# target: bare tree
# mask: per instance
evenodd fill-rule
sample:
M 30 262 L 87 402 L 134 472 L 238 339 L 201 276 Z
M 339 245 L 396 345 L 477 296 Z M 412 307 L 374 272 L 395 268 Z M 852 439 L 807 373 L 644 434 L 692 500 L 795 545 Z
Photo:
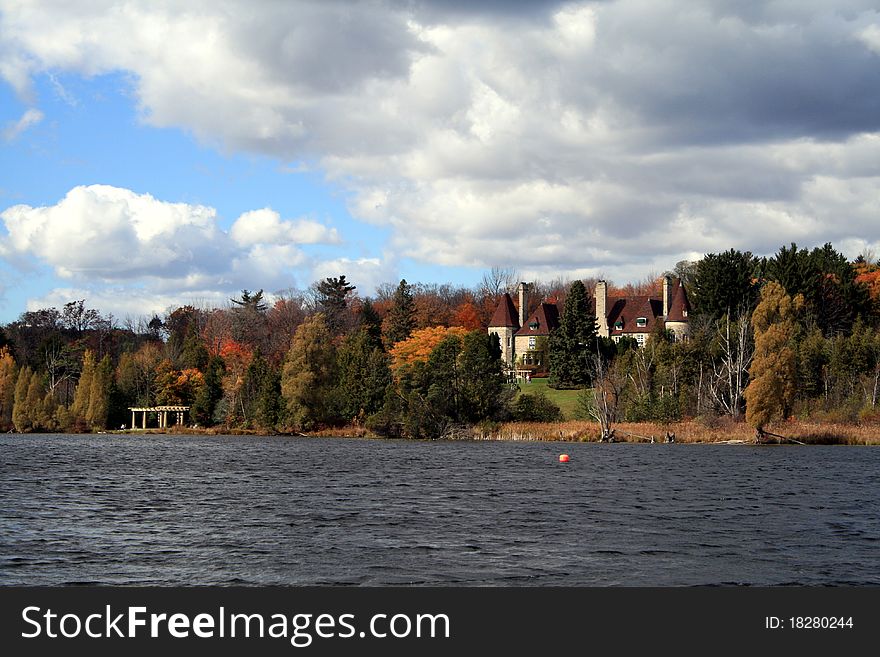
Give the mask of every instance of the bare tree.
M 720 355 L 718 359 L 712 361 L 713 370 L 709 391 L 716 405 L 733 418 L 738 419 L 742 416 L 744 401 L 743 393 L 747 385 L 748 373 L 754 353 L 750 314 L 743 311 L 737 318 L 732 320 L 726 315 L 716 322 L 716 339 Z
M 578 402 L 581 413 L 599 423 L 601 434 L 600 441 L 612 441 L 614 433 L 613 423 L 617 421 L 619 401 L 626 383 L 626 378 L 614 364 L 609 365 L 598 351 L 598 341 L 596 353 L 588 355 L 593 381 L 593 389 L 585 388 L 579 393 Z
M 494 266 L 488 271 L 483 274 L 479 288 L 479 295 L 497 298 L 505 292 L 513 294 L 515 291 L 520 278 L 519 272 L 514 268 L 506 268 Z

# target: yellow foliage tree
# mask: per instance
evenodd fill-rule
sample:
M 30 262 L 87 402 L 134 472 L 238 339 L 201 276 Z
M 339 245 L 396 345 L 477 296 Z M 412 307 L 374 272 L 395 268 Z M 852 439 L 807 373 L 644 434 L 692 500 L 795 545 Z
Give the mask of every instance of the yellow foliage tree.
M 0 349 L 0 430 L 7 431 L 13 426 L 12 421 L 12 413 L 16 381 L 16 368 L 14 359 L 8 348 L 5 346 Z
M 793 341 L 798 328 L 798 316 L 804 304 L 803 296 L 799 294 L 792 299 L 781 285 L 775 282 L 767 282 L 761 290 L 761 299 L 752 315 L 752 324 L 754 329 L 755 353 L 749 372 L 750 382 L 744 393 L 746 401 L 746 420 L 760 432 L 766 424 L 775 419 L 785 417 L 790 409 L 796 390 L 796 359 Z

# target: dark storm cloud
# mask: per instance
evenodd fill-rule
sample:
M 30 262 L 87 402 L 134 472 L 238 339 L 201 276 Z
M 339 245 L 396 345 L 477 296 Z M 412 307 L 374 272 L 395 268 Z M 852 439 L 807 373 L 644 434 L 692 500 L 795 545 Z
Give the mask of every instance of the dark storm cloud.
M 838 13 L 811 14 L 808 21 L 795 8 L 790 15 L 764 16 L 761 23 L 748 23 L 738 15 L 712 13 L 684 3 L 681 12 L 670 15 L 660 3 L 655 7 L 616 7 L 598 15 L 596 59 L 584 60 L 582 82 L 589 87 L 599 87 L 656 133 L 648 136 L 665 144 L 731 143 L 803 137 L 837 139 L 880 128 L 880 58 L 852 35 L 859 23 L 845 22 Z

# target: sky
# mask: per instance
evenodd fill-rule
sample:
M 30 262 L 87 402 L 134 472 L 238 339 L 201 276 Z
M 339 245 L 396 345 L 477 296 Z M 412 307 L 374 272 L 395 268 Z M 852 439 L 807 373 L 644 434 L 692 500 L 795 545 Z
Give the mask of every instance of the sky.
M 880 248 L 880 4 L 861 0 L 630 0 L 583 2 L 475 0 L 338 0 L 44 1 L 4 0 L 0 6 L 0 321 L 78 299 L 118 318 L 159 315 L 182 304 L 222 306 L 244 289 L 279 293 L 344 273 L 363 296 L 397 280 L 475 285 L 491 266 L 515 268 L 524 280 L 599 276 L 621 284 L 670 270 L 678 262 L 733 248 L 768 256 L 790 241 L 809 248 L 829 241 L 850 258 Z

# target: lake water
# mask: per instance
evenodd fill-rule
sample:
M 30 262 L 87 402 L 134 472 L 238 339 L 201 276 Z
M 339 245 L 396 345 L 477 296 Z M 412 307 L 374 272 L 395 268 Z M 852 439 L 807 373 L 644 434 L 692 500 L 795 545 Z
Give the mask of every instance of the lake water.
M 843 585 L 880 584 L 880 447 L 839 447 L 525 443 L 456 443 L 272 437 L 89 435 L 4 435 L 0 437 L 0 583 L 7 585 L 107 584 L 112 585 L 503 585 L 522 586 Z M 561 451 L 572 455 L 569 464 L 558 463 Z

